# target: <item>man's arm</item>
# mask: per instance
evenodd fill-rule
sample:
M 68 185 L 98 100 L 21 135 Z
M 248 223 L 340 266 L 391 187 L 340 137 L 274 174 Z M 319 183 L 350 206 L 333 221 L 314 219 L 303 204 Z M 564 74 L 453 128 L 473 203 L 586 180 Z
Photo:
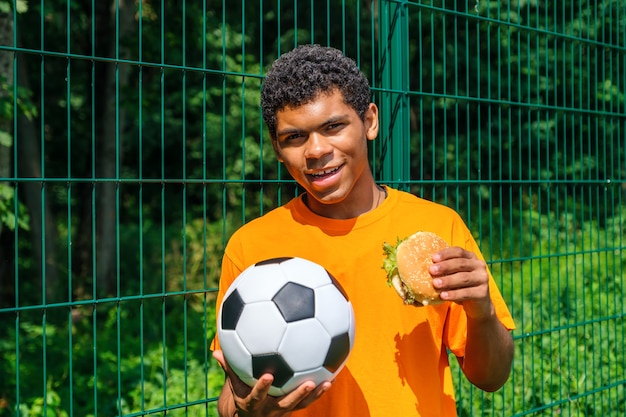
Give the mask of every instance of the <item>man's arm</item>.
M 234 417 L 238 415 L 235 405 L 230 383 L 229 377 L 227 375 L 225 382 L 217 402 L 217 406 L 218 412 L 219 417 Z
M 473 384 L 482 389 L 490 392 L 498 390 L 507 381 L 511 369 L 514 351 L 513 339 L 510 332 L 500 322 L 494 313 L 492 317 L 478 319 L 468 318 L 467 339 L 464 358 L 458 358 L 465 375 Z
M 433 256 L 434 263 L 430 270 L 434 278 L 433 285 L 441 291 L 440 298 L 461 304 L 466 312 L 468 323 L 465 357 L 459 359 L 464 374 L 476 386 L 486 391 L 496 391 L 507 381 L 511 370 L 514 348 L 511 334 L 498 319 L 489 292 L 489 276 L 486 263 L 471 252 L 458 247 L 454 247 L 443 250 Z

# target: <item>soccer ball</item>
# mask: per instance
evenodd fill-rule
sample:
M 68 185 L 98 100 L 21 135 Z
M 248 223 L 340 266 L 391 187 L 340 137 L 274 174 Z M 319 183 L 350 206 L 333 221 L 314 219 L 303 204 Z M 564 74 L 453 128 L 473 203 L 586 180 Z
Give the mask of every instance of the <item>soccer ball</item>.
M 313 262 L 297 257 L 267 259 L 250 266 L 237 277 L 225 294 L 218 317 L 218 337 L 226 361 L 241 380 L 251 387 L 265 373 L 272 373 L 275 379 L 268 393 L 273 396 L 284 395 L 306 381 L 312 381 L 317 385 L 327 380 L 332 380 L 344 366 L 354 343 L 355 327 L 353 308 L 346 295 L 332 276 L 321 266 Z

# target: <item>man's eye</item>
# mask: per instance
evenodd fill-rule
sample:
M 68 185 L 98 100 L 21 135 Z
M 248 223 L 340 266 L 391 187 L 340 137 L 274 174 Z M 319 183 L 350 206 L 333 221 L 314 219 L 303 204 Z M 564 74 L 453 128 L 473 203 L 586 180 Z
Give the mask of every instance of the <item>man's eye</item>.
M 279 141 L 286 143 L 292 143 L 296 142 L 301 141 L 304 136 L 302 132 L 296 132 L 288 134 L 287 134 L 281 137 Z

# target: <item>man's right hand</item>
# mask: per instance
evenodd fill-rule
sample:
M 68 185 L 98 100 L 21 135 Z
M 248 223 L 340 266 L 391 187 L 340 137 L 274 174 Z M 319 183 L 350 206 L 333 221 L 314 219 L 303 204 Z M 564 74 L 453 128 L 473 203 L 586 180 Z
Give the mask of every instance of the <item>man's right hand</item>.
M 276 417 L 289 416 L 292 411 L 304 408 L 319 398 L 330 388 L 332 382 L 325 382 L 316 387 L 312 381 L 305 382 L 291 392 L 280 397 L 275 397 L 268 395 L 269 390 L 273 381 L 273 376 L 269 374 L 263 374 L 252 388 L 241 381 L 228 365 L 221 350 L 213 351 L 213 357 L 220 363 L 226 374 L 226 379 L 218 403 L 218 412 L 221 417 Z

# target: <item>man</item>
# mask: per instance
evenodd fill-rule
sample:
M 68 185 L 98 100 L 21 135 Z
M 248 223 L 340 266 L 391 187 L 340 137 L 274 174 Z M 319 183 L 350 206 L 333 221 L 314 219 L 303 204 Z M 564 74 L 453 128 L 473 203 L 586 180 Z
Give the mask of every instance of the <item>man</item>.
M 242 383 L 228 367 L 216 338 L 213 343 L 214 356 L 225 370 L 226 380 L 218 404 L 220 416 L 356 416 L 360 417 L 419 416 L 455 416 L 456 410 L 452 378 L 448 362 L 448 349 L 455 354 L 466 377 L 479 388 L 489 391 L 499 390 L 509 376 L 513 354 L 511 331 L 515 325 L 473 238 L 458 214 L 448 208 L 375 183 L 368 160 L 367 141 L 375 139 L 379 130 L 378 109 L 371 101 L 368 81 L 352 61 L 335 49 L 306 44 L 280 57 L 270 68 L 263 84 L 261 105 L 276 156 L 305 192 L 288 203 L 247 224 L 235 233 L 226 247 L 217 302 L 219 306 L 226 290 L 239 273 L 256 262 L 273 257 L 298 256 L 321 264 L 339 281 L 351 300 L 355 310 L 356 336 L 354 347 L 346 365 L 334 381 L 320 384 L 305 383 L 287 395 L 277 398 L 266 395 L 273 377 L 266 374 L 251 388 Z M 394 290 L 388 287 L 384 270 L 382 245 L 410 235 L 418 231 L 431 231 L 443 238 L 452 246 L 433 256 L 434 263 L 430 271 L 445 303 L 434 306 L 418 307 L 405 305 Z

